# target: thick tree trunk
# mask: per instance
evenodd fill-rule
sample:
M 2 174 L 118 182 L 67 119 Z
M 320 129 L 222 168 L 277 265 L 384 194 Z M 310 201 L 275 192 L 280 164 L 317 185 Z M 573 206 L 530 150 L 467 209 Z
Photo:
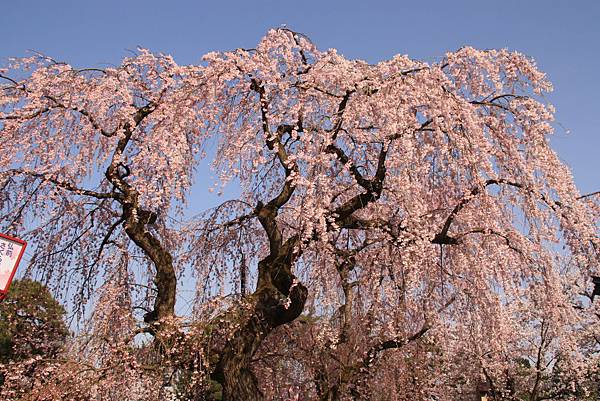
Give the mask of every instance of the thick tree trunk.
M 173 260 L 171 255 L 158 239 L 148 232 L 146 225 L 149 221 L 152 213 L 142 209 L 137 206 L 137 199 L 135 199 L 134 207 L 127 204 L 124 207 L 125 231 L 129 237 L 151 259 L 156 269 L 156 274 L 154 280 L 157 290 L 157 295 L 155 301 L 153 310 L 144 316 L 145 323 L 152 323 L 161 319 L 174 315 L 174 311 L 176 298 L 176 289 L 177 281 L 173 265 Z
M 256 291 L 245 299 L 249 304 L 245 320 L 224 348 L 216 376 L 223 386 L 223 401 L 258 401 L 263 399 L 257 379 L 251 369 L 251 362 L 252 358 L 267 335 L 272 332 L 274 328 L 294 320 L 302 313 L 307 297 L 307 288 L 295 281 L 295 276 L 291 273 L 292 255 L 292 244 L 287 244 L 276 257 L 270 256 L 262 260 L 259 264 L 259 277 Z
M 277 218 L 279 209 L 289 201 L 295 189 L 293 179 L 286 180 L 281 191 L 266 204 L 258 202 L 255 213 L 267 236 L 269 243 L 269 255 L 258 263 L 258 277 L 256 291 L 249 296 L 244 298 L 247 303 L 242 314 L 244 318 L 239 327 L 225 346 L 214 375 L 223 385 L 223 401 L 258 401 L 263 399 L 258 382 L 251 369 L 251 360 L 264 339 L 277 327 L 296 319 L 303 311 L 308 291 L 302 284 L 298 282 L 292 272 L 292 267 L 300 252 L 297 248 L 300 244 L 298 234 L 285 240 L 283 232 L 278 225 Z M 284 132 L 290 133 L 294 127 L 280 124 L 274 137 L 267 135 L 267 147 L 275 153 L 285 172 L 286 177 L 290 177 L 293 172 L 298 172 L 297 166 L 289 160 L 286 150 L 280 139 Z M 265 135 L 270 133 L 266 107 L 265 91 L 258 81 L 253 79 L 253 89 L 259 93 L 261 100 L 261 113 Z

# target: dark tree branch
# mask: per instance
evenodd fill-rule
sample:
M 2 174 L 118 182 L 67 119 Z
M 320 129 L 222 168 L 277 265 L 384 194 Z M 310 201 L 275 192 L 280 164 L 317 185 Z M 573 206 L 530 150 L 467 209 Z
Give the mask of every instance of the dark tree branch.
M 407 338 L 395 338 L 383 341 L 375 345 L 367 352 L 367 356 L 363 360 L 363 366 L 368 367 L 372 364 L 375 358 L 381 351 L 400 348 L 409 343 L 419 339 L 425 335 L 433 326 L 431 322 L 426 319 L 420 330 L 416 332 Z M 437 310 L 438 314 L 446 309 L 456 301 L 456 296 L 452 296 L 444 305 Z
M 100 259 L 103 251 L 106 245 L 110 244 L 110 238 L 117 227 L 125 221 L 123 217 L 121 217 L 114 223 L 110 226 L 101 243 L 97 254 L 95 260 L 92 264 L 92 266 L 96 264 Z
M 353 197 L 335 209 L 334 212 L 338 224 L 343 225 L 347 218 L 354 213 L 354 212 L 363 208 L 380 197 L 383 190 L 383 184 L 386 174 L 385 160 L 387 156 L 387 151 L 384 145 L 379 153 L 376 172 L 373 178 L 368 180 L 362 178 L 357 182 L 366 192 L 361 193 Z
M 562 207 L 561 202 L 549 200 L 544 194 L 539 194 L 535 191 L 520 183 L 505 179 L 489 179 L 484 183 L 482 187 L 474 187 L 467 196 L 463 197 L 457 204 L 446 219 L 440 231 L 435 236 L 431 243 L 440 244 L 448 244 L 452 245 L 457 244 L 457 238 L 450 236 L 448 233 L 459 212 L 473 199 L 482 192 L 482 189 L 492 185 L 505 185 L 520 189 L 532 194 L 536 194 L 540 197 L 538 198 L 553 210 L 556 211 L 557 207 Z
M 33 177 L 41 179 L 44 182 L 50 182 L 58 187 L 66 190 L 78 195 L 90 196 L 99 199 L 116 199 L 119 195 L 115 193 L 104 193 L 86 189 L 78 187 L 68 182 L 58 180 L 58 179 L 51 177 L 46 174 L 16 169 L 12 169 L 7 171 L 1 174 L 7 174 L 24 175 Z
M 335 114 L 335 121 L 333 126 L 331 139 L 332 143 L 334 143 L 341 128 L 343 124 L 343 115 L 346 108 L 351 95 L 357 91 L 355 90 L 347 90 L 338 106 L 337 112 Z
M 594 192 L 593 192 L 585 194 L 582 195 L 577 198 L 579 200 L 598 195 L 600 195 L 600 191 L 596 191 Z

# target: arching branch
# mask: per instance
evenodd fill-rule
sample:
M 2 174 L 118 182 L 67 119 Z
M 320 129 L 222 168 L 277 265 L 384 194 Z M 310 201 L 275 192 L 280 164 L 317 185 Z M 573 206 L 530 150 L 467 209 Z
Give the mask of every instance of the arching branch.
M 6 170 L 2 175 L 23 175 L 38 178 L 42 181 L 51 183 L 62 189 L 72 192 L 73 194 L 93 197 L 99 199 L 117 199 L 119 194 L 113 193 L 104 193 L 78 187 L 68 182 L 59 180 L 47 174 L 17 169 Z

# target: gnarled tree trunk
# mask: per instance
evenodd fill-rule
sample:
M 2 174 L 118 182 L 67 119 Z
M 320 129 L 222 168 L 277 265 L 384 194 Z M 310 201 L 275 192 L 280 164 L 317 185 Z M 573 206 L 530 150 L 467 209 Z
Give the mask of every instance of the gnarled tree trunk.
M 245 299 L 249 304 L 246 318 L 234 334 L 232 339 L 227 342 L 216 370 L 216 376 L 223 386 L 223 401 L 257 401 L 263 399 L 257 380 L 251 369 L 251 360 L 266 336 L 279 326 L 292 321 L 298 317 L 303 311 L 308 292 L 305 286 L 297 282 L 291 268 L 295 259 L 294 248 L 297 242 L 297 237 L 288 239 L 283 245 L 271 249 L 271 254 L 259 262 L 259 275 L 256 291 Z

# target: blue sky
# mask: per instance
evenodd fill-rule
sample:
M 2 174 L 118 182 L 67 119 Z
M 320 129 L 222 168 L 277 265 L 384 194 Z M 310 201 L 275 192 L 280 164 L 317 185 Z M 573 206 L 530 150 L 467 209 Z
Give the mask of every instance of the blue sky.
M 321 49 L 335 47 L 345 56 L 375 62 L 399 53 L 427 61 L 434 61 L 448 51 L 467 45 L 482 48 L 507 48 L 523 52 L 535 58 L 540 68 L 547 72 L 556 89 L 548 98 L 557 107 L 557 129 L 553 143 L 561 158 L 572 167 L 576 181 L 583 193 L 600 189 L 600 129 L 600 2 L 592 0 L 568 1 L 424 1 L 274 1 L 177 1 L 135 0 L 73 1 L 63 0 L 41 1 L 22 0 L 5 2 L 0 9 L 0 60 L 5 61 L 7 57 L 25 55 L 30 48 L 78 66 L 102 66 L 116 63 L 138 46 L 172 54 L 179 63 L 195 63 L 207 51 L 254 46 L 268 28 L 285 24 L 310 36 Z

